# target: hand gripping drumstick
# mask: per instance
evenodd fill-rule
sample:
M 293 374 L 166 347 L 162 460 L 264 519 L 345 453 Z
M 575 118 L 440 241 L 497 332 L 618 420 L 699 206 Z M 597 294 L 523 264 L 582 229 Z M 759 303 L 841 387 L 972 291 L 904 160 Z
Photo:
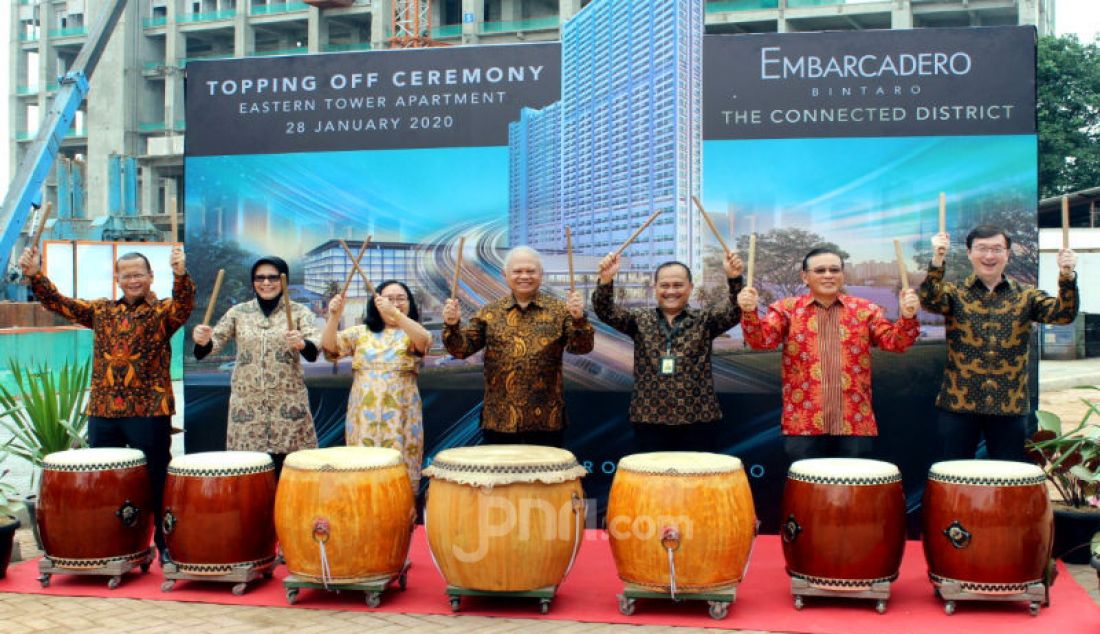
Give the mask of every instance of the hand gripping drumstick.
M 452 283 L 450 299 L 456 299 L 461 270 L 465 238 L 464 236 L 460 236 L 459 238 L 455 269 Z
M 212 293 L 204 315 L 202 325 L 206 326 L 209 325 L 223 280 L 224 276 L 224 269 L 219 269 L 215 281 Z
M 52 210 L 53 205 L 52 202 L 46 202 L 40 214 L 38 223 L 31 237 L 30 246 L 38 247 L 41 235 L 44 229 L 45 224 Z
M 706 211 L 697 197 L 692 195 L 692 200 L 714 235 L 722 247 L 725 254 L 730 254 L 730 249 L 717 228 L 710 216 Z
M 657 210 L 637 229 L 634 232 L 620 247 L 618 247 L 614 253 L 616 255 L 620 255 L 657 217 L 660 213 L 660 210 Z

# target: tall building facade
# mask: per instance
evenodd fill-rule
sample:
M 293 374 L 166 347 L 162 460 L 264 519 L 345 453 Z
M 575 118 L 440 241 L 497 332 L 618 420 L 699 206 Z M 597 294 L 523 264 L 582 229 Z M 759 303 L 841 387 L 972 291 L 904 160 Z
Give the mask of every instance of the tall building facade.
M 169 225 L 168 207 L 181 207 L 183 179 L 183 135 L 186 125 L 183 103 L 183 77 L 188 63 L 195 59 L 256 56 L 385 48 L 391 33 L 392 0 L 357 0 L 349 7 L 322 8 L 297 0 L 131 0 L 91 81 L 91 92 L 60 148 L 66 158 L 86 156 L 84 180 L 89 218 L 106 215 L 110 176 L 105 158 L 112 154 L 137 157 L 141 175 L 138 198 L 139 212 L 165 231 Z M 848 29 L 1014 25 L 1035 25 L 1041 34 L 1053 33 L 1054 0 L 880 0 L 691 0 L 692 7 L 702 3 L 707 33 L 770 32 Z M 57 88 L 57 77 L 68 71 L 106 0 L 11 0 L 2 6 L 11 13 L 10 59 L 6 77 L 10 127 L 9 162 L 13 170 L 27 150 Z M 569 19 L 592 3 L 586 0 L 433 0 L 431 37 L 452 45 L 557 40 Z M 612 2 L 617 11 L 603 22 L 613 33 L 634 33 L 650 25 L 630 23 L 625 7 L 656 3 L 638 2 Z M 58 180 L 51 175 L 44 192 L 49 201 L 58 198 Z
M 562 144 L 561 113 L 562 106 L 560 100 L 540 110 L 523 108 L 519 120 L 509 124 L 509 237 L 511 245 L 530 245 L 539 248 L 561 249 L 564 240 L 561 202 Z

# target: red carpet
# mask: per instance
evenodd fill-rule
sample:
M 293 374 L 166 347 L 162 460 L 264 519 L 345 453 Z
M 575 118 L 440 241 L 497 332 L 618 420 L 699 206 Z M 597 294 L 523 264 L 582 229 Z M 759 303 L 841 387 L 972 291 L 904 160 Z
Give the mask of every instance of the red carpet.
M 794 610 L 778 537 L 758 537 L 748 573 L 725 620 L 710 619 L 705 602 L 638 601 L 636 614 L 627 618 L 619 613 L 615 596 L 623 587 L 617 577 L 604 532 L 588 531 L 577 563 L 555 599 L 549 615 L 539 616 L 535 599 L 510 600 L 463 597 L 461 613 L 471 615 L 553 619 L 590 622 L 716 627 L 793 632 L 836 633 L 868 632 L 891 633 L 995 632 L 999 634 L 1046 632 L 1100 632 L 1100 609 L 1063 568 L 1052 590 L 1052 605 L 1035 618 L 1029 616 L 1025 603 L 988 603 L 960 602 L 955 615 L 945 616 L 941 602 L 933 596 L 919 542 L 908 542 L 899 580 L 894 585 L 886 615 L 876 614 L 873 601 L 808 599 L 804 611 Z M 129 574 L 117 590 L 106 589 L 106 578 L 55 575 L 49 588 L 42 589 L 36 580 L 37 561 L 11 566 L 6 580 L 0 580 L 0 591 L 65 596 L 92 596 L 287 607 L 281 579 L 286 568 L 279 568 L 274 580 L 255 582 L 243 597 L 234 597 L 229 584 L 178 581 L 172 593 L 160 592 L 161 575 L 156 564 L 149 575 Z M 443 581 L 431 562 L 422 530 L 418 530 L 413 542 L 407 591 L 388 592 L 377 610 L 421 614 L 450 614 Z M 332 593 L 302 588 L 295 608 L 369 610 L 359 592 Z

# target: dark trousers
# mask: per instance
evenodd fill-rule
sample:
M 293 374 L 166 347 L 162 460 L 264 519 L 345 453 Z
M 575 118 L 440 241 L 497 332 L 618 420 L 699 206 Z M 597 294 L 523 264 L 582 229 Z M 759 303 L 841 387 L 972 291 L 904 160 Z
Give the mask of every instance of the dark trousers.
M 712 421 L 678 425 L 642 423 L 633 424 L 635 450 L 639 453 L 670 451 L 713 452 L 717 450 L 716 444 L 718 421 Z
M 850 458 L 870 458 L 873 447 L 873 436 L 810 435 L 806 436 L 797 436 L 784 436 L 784 449 L 791 462 L 805 459 L 837 457 Z
M 280 479 L 282 470 L 287 454 L 283 453 L 270 453 L 269 455 L 272 459 L 274 466 L 276 481 Z
M 484 445 L 514 444 L 539 445 L 560 448 L 564 448 L 564 429 L 553 431 L 500 432 L 486 429 L 481 430 Z
M 1025 462 L 1031 462 L 1026 458 L 1025 449 L 1027 415 L 1009 416 L 956 413 L 940 409 L 938 413 L 938 427 L 944 460 L 975 459 L 980 440 L 984 438 L 987 453 L 989 459 Z
M 111 418 L 90 416 L 88 425 L 89 433 L 89 446 L 94 447 L 127 447 L 139 450 L 145 454 L 151 490 L 151 499 L 155 527 L 154 541 L 159 551 L 164 552 L 166 547 L 162 527 L 162 502 L 168 464 L 171 458 L 171 416 Z

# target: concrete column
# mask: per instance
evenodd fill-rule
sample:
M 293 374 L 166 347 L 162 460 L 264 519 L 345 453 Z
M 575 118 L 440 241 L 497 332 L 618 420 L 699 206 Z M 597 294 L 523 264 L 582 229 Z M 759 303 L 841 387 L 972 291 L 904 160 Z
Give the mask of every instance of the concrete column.
M 309 10 L 309 15 L 307 25 L 307 45 L 309 53 L 316 53 L 325 51 L 329 41 L 328 26 L 328 21 L 323 18 L 320 8 L 312 7 Z
M 145 164 L 140 167 L 139 182 L 139 186 L 140 198 L 139 205 L 142 215 L 155 215 L 160 213 L 157 204 L 156 194 L 158 189 L 157 184 L 157 171 L 155 167 L 149 164 Z
M 563 23 L 575 15 L 580 11 L 580 0 L 558 0 L 560 21 Z
M 484 0 L 462 0 L 462 44 L 475 44 L 479 42 L 479 30 L 484 14 Z M 473 18 L 472 21 L 468 22 L 469 17 L 472 13 Z
M 390 32 L 392 17 L 393 5 L 393 0 L 373 0 L 371 18 L 371 49 L 383 49 L 388 48 L 388 39 L 393 35 Z
M 523 19 L 522 4 L 522 0 L 501 0 L 501 14 L 499 20 L 503 22 L 509 22 Z
M 891 29 L 909 29 L 913 28 L 913 17 L 911 4 L 911 0 L 895 0 L 891 13 Z
M 255 34 L 254 29 L 248 24 L 248 9 L 249 3 L 245 0 L 238 3 L 238 7 L 234 22 L 234 57 L 246 57 L 251 55 L 254 51 L 254 42 Z

